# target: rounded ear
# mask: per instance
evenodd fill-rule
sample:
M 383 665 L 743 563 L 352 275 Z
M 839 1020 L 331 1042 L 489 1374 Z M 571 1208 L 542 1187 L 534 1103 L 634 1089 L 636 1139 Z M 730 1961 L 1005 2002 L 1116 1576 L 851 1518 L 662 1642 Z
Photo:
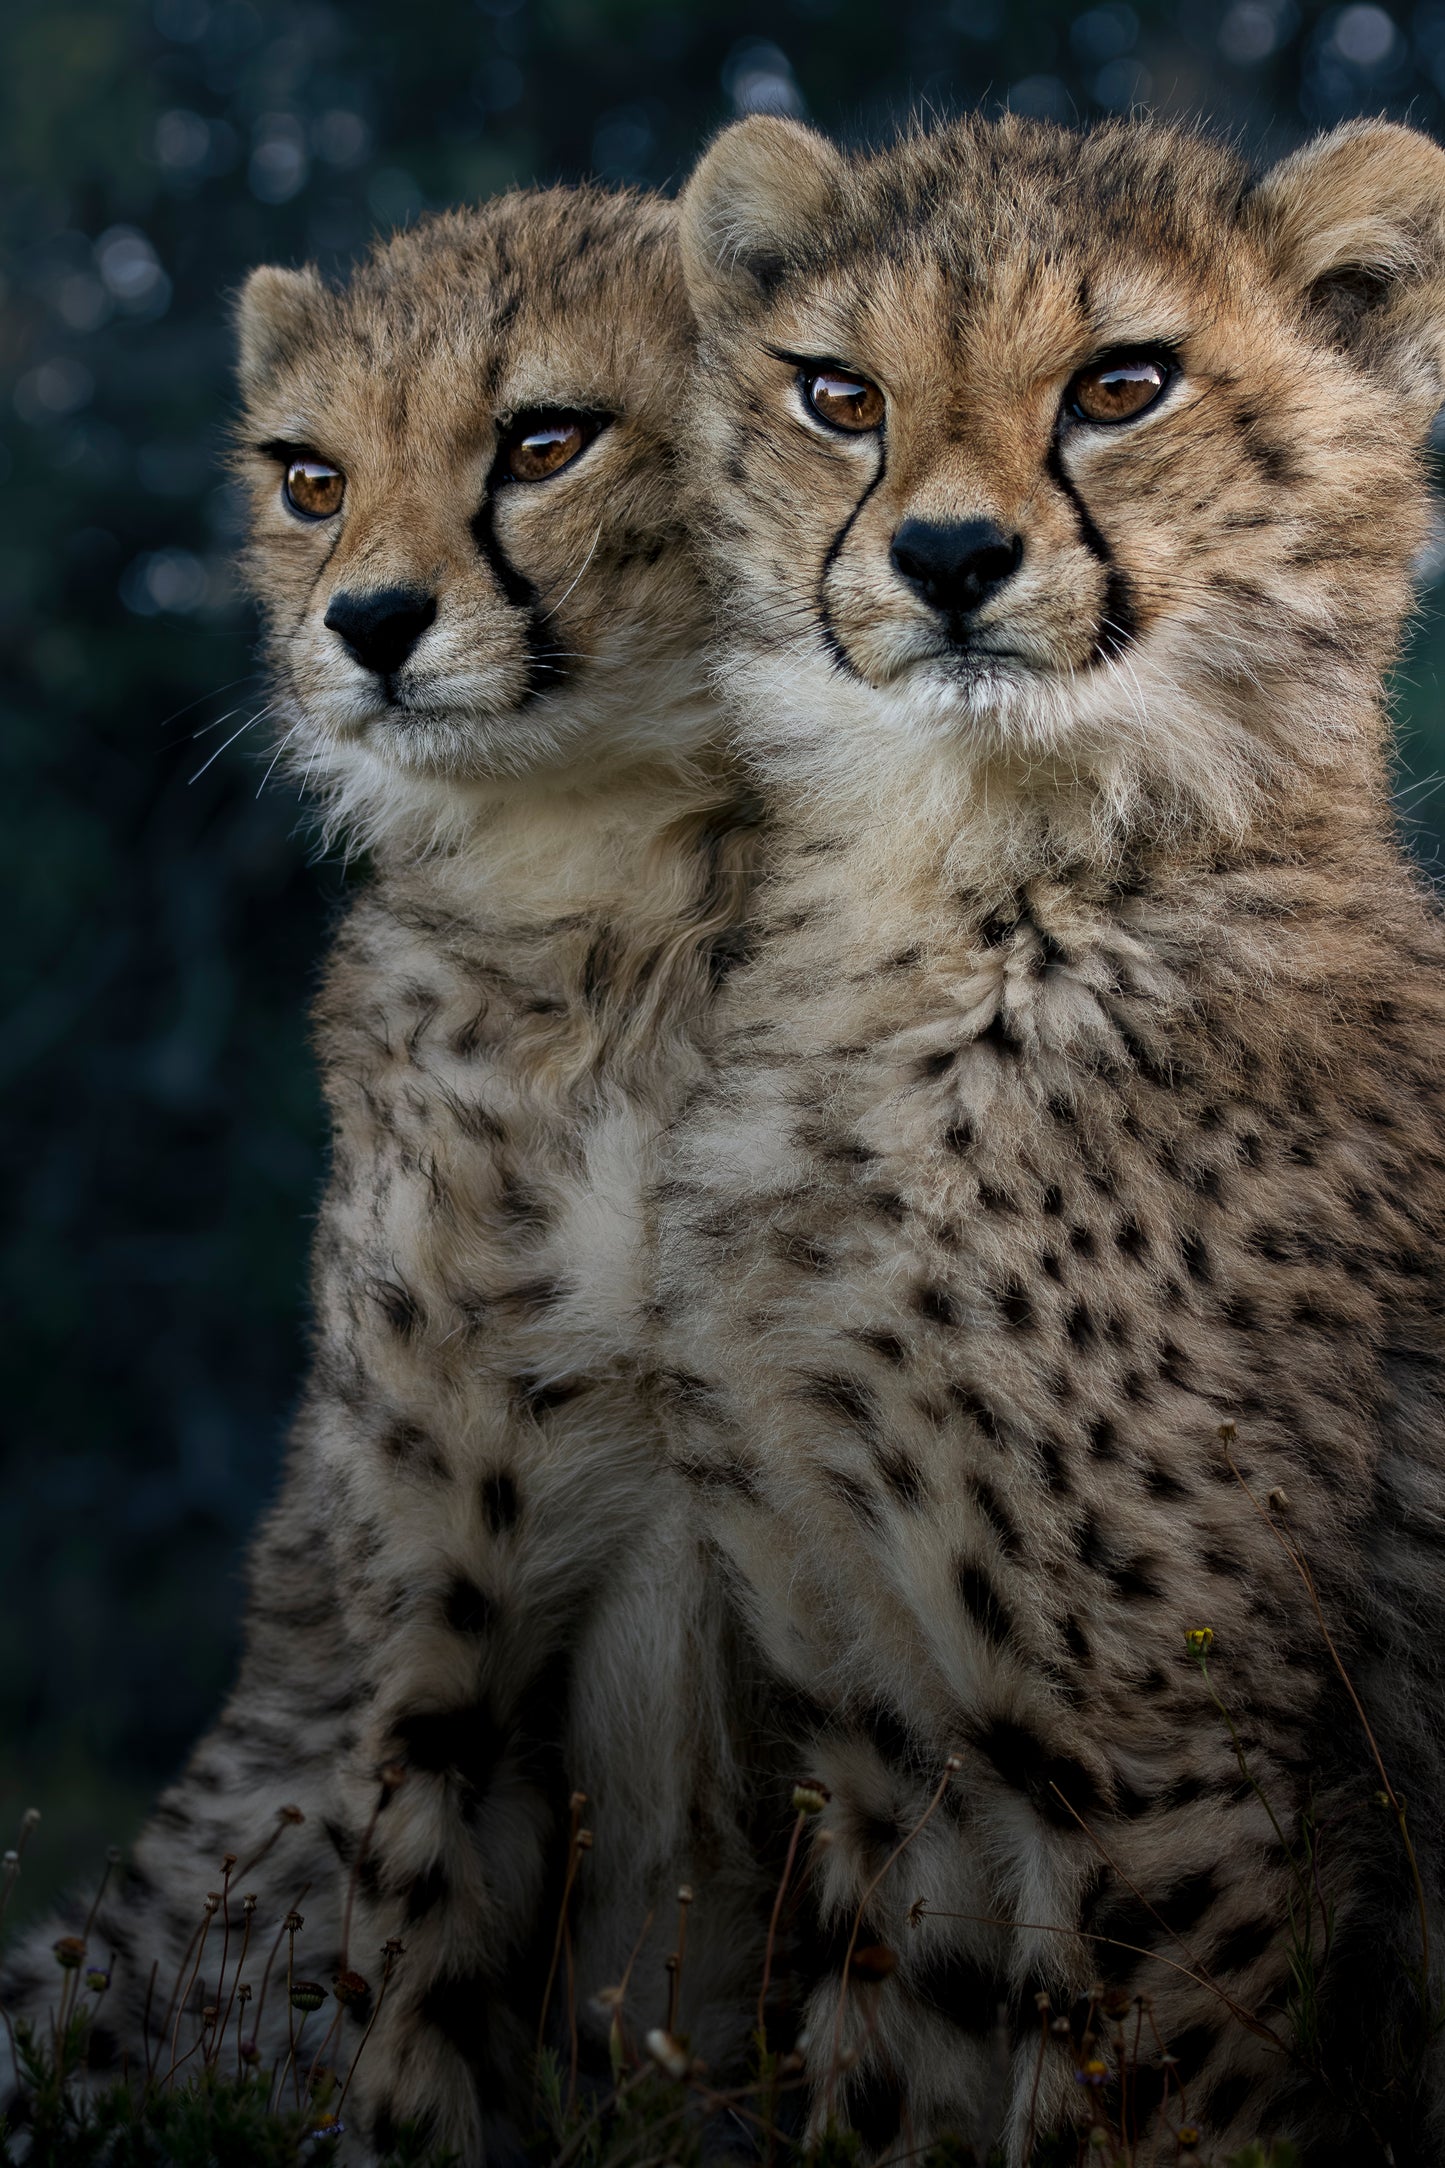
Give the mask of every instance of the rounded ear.
M 1445 395 L 1445 152 L 1423 133 L 1385 121 L 1347 123 L 1291 155 L 1265 175 L 1248 200 L 1250 217 L 1279 274 L 1336 342 L 1383 375 L 1407 398 L 1417 399 L 1429 420 Z
M 293 270 L 264 265 L 250 273 L 238 297 L 235 312 L 238 347 L 238 374 L 243 395 L 252 395 L 275 373 L 276 367 L 310 338 L 327 303 L 327 290 L 314 269 Z
M 690 178 L 681 200 L 680 236 L 684 271 L 692 301 L 700 316 L 757 303 L 772 291 L 792 260 L 803 251 L 838 197 L 846 171 L 844 160 L 831 143 L 801 123 L 759 114 L 730 126 L 710 146 Z

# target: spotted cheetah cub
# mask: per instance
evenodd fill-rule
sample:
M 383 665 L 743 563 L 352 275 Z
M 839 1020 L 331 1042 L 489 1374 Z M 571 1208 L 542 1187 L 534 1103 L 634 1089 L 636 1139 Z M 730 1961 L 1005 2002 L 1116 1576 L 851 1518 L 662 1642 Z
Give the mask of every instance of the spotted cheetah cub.
M 674 1443 L 810 1765 L 832 1793 L 811 1882 L 836 1954 L 814 1989 L 807 2034 L 817 2117 L 846 2117 L 878 2156 L 949 2131 L 1022 2164 L 1040 2133 L 1089 2110 L 1128 2132 L 1196 2130 L 1219 2157 L 1256 2135 L 1292 2135 L 1317 2163 L 1437 2157 L 1419 2126 L 1436 1983 L 1421 2001 L 1422 1920 L 1438 1954 L 1445 1528 L 1441 926 L 1394 833 L 1382 699 L 1429 510 L 1421 459 L 1445 360 L 1445 155 L 1400 127 L 1348 127 L 1257 178 L 1213 142 L 1141 123 L 1080 135 L 1015 120 L 966 122 L 852 159 L 796 125 L 759 118 L 721 136 L 686 191 L 682 234 L 704 340 L 695 437 L 741 739 L 771 791 L 780 834 L 754 955 L 723 994 L 717 1078 L 691 1102 L 662 1185 L 662 1305 Z M 1332 1652 L 1353 1677 L 1414 1838 L 1420 1897 L 1386 1788 Z M 897 1963 L 861 1969 L 847 1955 L 881 1943 Z
M 511 196 L 395 238 L 337 292 L 308 272 L 256 271 L 241 298 L 242 467 L 251 495 L 250 576 L 263 604 L 284 758 L 319 796 L 333 830 L 370 850 L 373 870 L 340 931 L 315 1014 L 334 1143 L 314 1254 L 315 1355 L 279 1501 L 256 1548 L 240 1685 L 143 1837 L 129 1890 L 91 1932 L 118 1965 L 93 2049 L 168 2067 L 234 1994 L 244 1892 L 263 1898 L 239 1977 L 258 1991 L 270 1935 L 293 1901 L 305 1920 L 296 1970 L 356 1973 L 328 2058 L 343 2072 L 375 2019 L 344 2112 L 381 2149 L 415 2116 L 468 2163 L 523 2113 L 568 1857 L 569 1791 L 585 1791 L 593 1848 L 573 1904 L 579 1999 L 619 1979 L 650 1908 L 659 1924 L 631 1974 L 637 2018 L 659 2023 L 678 1876 L 710 1889 L 691 1926 L 685 2023 L 708 2038 L 710 1981 L 746 1958 L 727 1828 L 730 1708 L 718 1679 L 721 1646 L 680 1504 L 634 1384 L 641 1176 L 656 1135 L 699 1066 L 695 1036 L 728 961 L 749 856 L 747 816 L 716 749 L 697 582 L 678 514 L 672 445 L 692 339 L 670 208 L 633 195 L 559 191 Z M 52 1929 L 11 1978 L 12 2000 L 50 1999 Z M 274 1981 L 259 2055 L 284 2051 L 291 2014 Z M 191 1937 L 228 1852 L 234 1868 L 198 1955 Z M 382 1999 L 379 1945 L 405 1944 Z M 144 1995 L 151 1958 L 161 1959 L 147 2036 Z M 287 1806 L 275 1848 L 251 1861 Z

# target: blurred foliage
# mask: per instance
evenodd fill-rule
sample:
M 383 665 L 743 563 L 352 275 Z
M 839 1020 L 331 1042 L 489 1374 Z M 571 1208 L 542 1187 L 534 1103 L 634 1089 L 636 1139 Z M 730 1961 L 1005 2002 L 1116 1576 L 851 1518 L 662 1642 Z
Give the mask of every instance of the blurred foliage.
M 1291 1 L 892 0 L 410 0 L 9 0 L 0 50 L 0 484 L 0 859 L 12 880 L 0 1065 L 11 1098 L 0 1142 L 13 1205 L 3 1272 L 6 1514 L 0 1520 L 0 1795 L 47 1810 L 51 1854 L 67 1874 L 123 1835 L 215 1703 L 233 1655 L 243 1538 L 270 1484 L 303 1353 L 305 1255 L 322 1149 L 304 1015 L 341 877 L 313 863 L 294 797 L 262 779 L 251 625 L 230 573 L 239 511 L 223 465 L 229 393 L 227 298 L 248 265 L 267 258 L 344 265 L 375 229 L 518 180 L 582 175 L 675 184 L 707 131 L 737 110 L 795 110 L 856 138 L 913 111 L 999 102 L 1068 120 L 1140 103 L 1209 117 L 1266 152 L 1351 113 L 1387 111 L 1438 130 L 1445 93 L 1445 4 L 1311 8 Z M 1444 821 L 1439 633 L 1425 615 L 1403 683 L 1404 798 L 1427 856 Z

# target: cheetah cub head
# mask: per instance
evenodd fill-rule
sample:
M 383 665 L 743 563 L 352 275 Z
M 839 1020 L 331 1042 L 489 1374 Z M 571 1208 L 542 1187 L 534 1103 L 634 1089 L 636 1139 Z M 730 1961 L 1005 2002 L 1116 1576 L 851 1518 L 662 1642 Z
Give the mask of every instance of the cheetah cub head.
M 252 498 L 248 575 L 264 606 L 280 742 L 340 825 L 374 843 L 390 831 L 442 827 L 470 802 L 541 777 L 576 782 L 626 763 L 684 760 L 711 722 L 699 685 L 696 583 L 670 477 L 673 434 L 693 337 L 670 206 L 634 195 L 560 190 L 516 194 L 423 224 L 388 241 L 338 289 L 308 270 L 258 269 L 246 283 L 237 309 L 243 413 L 238 456 Z
M 724 132 L 704 158 L 683 197 L 682 252 L 703 338 L 695 428 L 724 617 L 735 629 L 731 674 L 756 751 L 811 783 L 869 798 L 912 741 L 932 777 L 964 777 L 969 795 L 1087 791 L 1112 807 L 1203 808 L 1230 824 L 1279 763 L 1371 764 L 1363 747 L 1429 515 L 1419 462 L 1445 371 L 1445 155 L 1424 136 L 1388 124 L 1347 126 L 1257 178 L 1229 151 L 1199 136 L 1140 122 L 1082 134 L 1017 120 L 971 120 L 851 158 L 799 124 L 757 117 Z

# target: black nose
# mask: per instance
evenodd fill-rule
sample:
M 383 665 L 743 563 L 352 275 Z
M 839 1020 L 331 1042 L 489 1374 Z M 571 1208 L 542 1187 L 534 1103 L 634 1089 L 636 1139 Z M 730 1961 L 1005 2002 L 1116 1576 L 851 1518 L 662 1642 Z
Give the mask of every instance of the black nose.
M 414 590 L 395 587 L 364 592 L 340 593 L 333 597 L 324 619 L 325 626 L 335 632 L 358 661 L 368 669 L 385 677 L 400 668 L 436 615 L 436 597 Z
M 895 569 L 932 607 L 949 614 L 962 614 L 974 611 L 1016 571 L 1023 554 L 1022 538 L 1008 535 L 990 520 L 938 523 L 912 518 L 905 520 L 893 537 L 890 554 Z

